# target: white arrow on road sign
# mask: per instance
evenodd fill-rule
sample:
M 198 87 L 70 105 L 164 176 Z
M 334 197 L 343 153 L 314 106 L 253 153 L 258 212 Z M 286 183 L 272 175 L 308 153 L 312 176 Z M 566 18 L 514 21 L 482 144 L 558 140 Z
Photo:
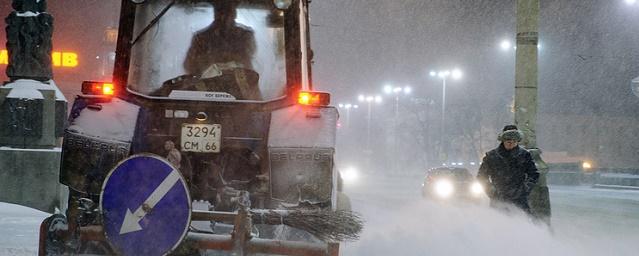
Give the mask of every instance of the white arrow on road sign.
M 120 235 L 124 234 L 137 231 L 142 230 L 142 228 L 139 224 L 140 220 L 145 217 L 145 216 L 168 192 L 178 180 L 179 180 L 180 176 L 177 171 L 173 170 L 161 183 L 152 193 L 139 208 L 132 213 L 130 209 L 127 210 L 123 223 L 120 230 Z

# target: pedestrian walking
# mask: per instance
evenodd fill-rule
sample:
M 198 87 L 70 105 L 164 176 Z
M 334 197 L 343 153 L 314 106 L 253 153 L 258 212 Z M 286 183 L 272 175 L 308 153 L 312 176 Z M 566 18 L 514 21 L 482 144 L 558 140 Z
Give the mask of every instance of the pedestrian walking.
M 523 138 L 523 133 L 514 125 L 506 125 L 498 136 L 498 140 L 501 142 L 498 147 L 486 153 L 486 155 L 483 159 L 476 178 L 481 182 L 487 194 L 491 201 L 491 206 L 499 208 L 505 205 L 514 205 L 529 214 L 531 213 L 528 201 L 528 197 L 539 178 L 539 174 L 531 155 L 526 149 L 522 148 L 519 144 Z

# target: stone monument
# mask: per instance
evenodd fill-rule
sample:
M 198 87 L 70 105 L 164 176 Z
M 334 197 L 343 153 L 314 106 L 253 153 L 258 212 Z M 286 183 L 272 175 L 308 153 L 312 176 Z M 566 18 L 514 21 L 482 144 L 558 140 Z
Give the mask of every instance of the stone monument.
M 53 17 L 46 12 L 46 0 L 13 0 L 12 5 L 14 9 L 6 18 L 7 46 L 9 61 L 6 71 L 9 80 L 0 86 L 0 201 L 18 204 L 44 211 L 53 212 L 56 207 L 60 207 L 60 196 L 63 187 L 58 183 L 59 165 L 61 154 L 60 146 L 66 119 L 67 101 L 52 80 L 51 40 L 53 31 Z

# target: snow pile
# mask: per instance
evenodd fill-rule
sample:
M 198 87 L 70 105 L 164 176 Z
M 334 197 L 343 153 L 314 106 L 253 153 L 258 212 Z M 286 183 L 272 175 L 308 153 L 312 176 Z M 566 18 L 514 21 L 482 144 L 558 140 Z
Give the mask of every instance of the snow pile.
M 548 231 L 529 222 L 527 218 L 519 215 L 507 216 L 482 206 L 455 206 L 423 201 L 408 205 L 394 213 L 374 216 L 368 216 L 364 234 L 357 246 L 346 251 L 346 255 L 572 255 L 571 250 L 553 238 Z
M 0 149 L 0 151 L 4 150 L 9 151 L 21 151 L 40 152 L 61 152 L 61 148 L 59 147 L 55 147 L 51 149 L 40 149 L 22 148 L 15 148 L 3 146 L 1 146 Z
M 11 255 L 15 256 L 30 255 L 37 255 L 39 227 L 41 223 L 46 217 L 50 216 L 50 214 L 18 205 L 5 203 L 0 202 L 0 255 Z
M 7 97 L 10 98 L 16 98 L 39 99 L 43 99 L 41 92 L 37 90 L 55 90 L 56 101 L 66 101 L 66 99 L 57 86 L 53 80 L 50 80 L 46 83 L 28 79 L 20 79 L 2 86 L 5 88 L 12 88 L 12 89 Z
M 552 234 L 547 228 L 533 224 L 523 215 L 508 216 L 494 210 L 480 206 L 455 206 L 425 202 L 417 202 L 400 209 L 395 213 L 369 216 L 362 239 L 356 244 L 347 245 L 344 249 L 345 255 L 501 255 L 535 256 L 542 255 L 635 255 L 637 248 L 631 248 L 632 242 L 615 240 L 598 237 L 595 231 L 591 234 L 579 234 L 579 237 L 565 237 Z
M 68 129 L 75 132 L 94 137 L 107 140 L 114 140 L 124 142 L 131 142 L 135 128 L 139 107 L 135 105 L 114 97 L 110 102 L 101 104 L 102 108 L 99 110 L 84 109 L 80 115 L 72 121 Z

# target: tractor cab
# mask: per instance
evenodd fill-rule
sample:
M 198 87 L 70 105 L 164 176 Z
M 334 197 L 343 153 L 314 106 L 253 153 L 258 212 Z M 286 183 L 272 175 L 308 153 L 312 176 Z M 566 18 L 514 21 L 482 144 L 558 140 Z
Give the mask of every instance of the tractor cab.
M 289 26 L 294 22 L 300 25 L 299 17 L 287 17 L 284 12 L 292 12 L 287 9 L 279 9 L 270 1 L 172 1 L 148 1 L 137 6 L 135 21 L 131 27 L 129 72 L 126 85 L 129 92 L 138 95 L 170 100 L 247 101 L 271 101 L 285 96 L 287 89 L 301 89 L 291 84 L 287 84 L 287 60 L 296 66 L 307 65 L 305 60 L 293 58 L 287 59 L 287 46 L 296 48 L 300 52 L 301 38 L 287 37 L 285 22 L 289 18 Z
M 348 200 L 338 189 L 338 174 L 333 165 L 338 110 L 329 106 L 330 94 L 312 91 L 310 80 L 310 49 L 308 23 L 308 0 L 122 0 L 113 81 L 86 81 L 72 108 L 63 142 L 60 182 L 69 188 L 68 208 L 65 215 L 54 215 L 42 223 L 40 254 L 73 253 L 140 255 L 173 253 L 219 251 L 292 255 L 337 255 L 337 239 L 325 239 L 323 234 L 309 233 L 294 224 L 286 236 L 274 231 L 274 225 L 281 225 L 296 215 L 302 223 L 320 215 L 334 216 L 342 221 L 350 216 L 338 216 L 331 213 L 348 207 Z M 153 227 L 158 237 L 162 237 L 163 216 L 171 216 L 172 208 L 188 212 L 185 227 L 166 227 L 166 234 L 184 230 L 173 243 L 156 245 L 172 239 L 154 239 L 140 235 Z M 167 195 L 173 193 L 167 180 L 183 184 L 188 203 L 171 205 Z M 204 221 L 212 223 L 206 230 L 194 228 L 193 221 Z M 135 223 L 127 227 L 129 216 L 137 216 Z M 204 209 L 195 210 L 194 202 L 207 205 Z M 141 246 L 126 246 L 130 242 Z

